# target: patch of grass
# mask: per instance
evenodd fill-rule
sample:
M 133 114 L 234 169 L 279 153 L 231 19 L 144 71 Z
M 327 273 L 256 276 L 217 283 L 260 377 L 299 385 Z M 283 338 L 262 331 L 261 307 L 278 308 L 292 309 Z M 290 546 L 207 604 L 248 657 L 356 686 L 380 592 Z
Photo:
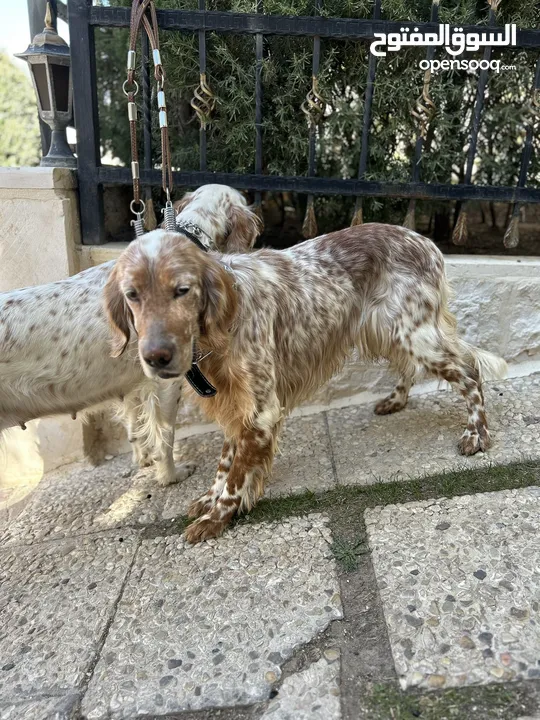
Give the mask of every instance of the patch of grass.
M 333 542 L 331 546 L 331 550 L 336 560 L 341 566 L 345 572 L 354 572 L 358 567 L 358 560 L 360 556 L 370 552 L 363 538 L 359 538 L 355 540 L 348 540 L 339 534 L 335 534 Z
M 303 493 L 287 495 L 270 498 L 264 498 L 247 514 L 241 517 L 241 521 L 246 522 L 259 522 L 263 519 L 266 521 L 278 521 L 285 517 L 292 515 L 301 515 L 313 512 L 319 512 L 321 506 L 326 506 L 326 497 L 328 493 L 319 494 L 308 490 Z
M 393 685 L 373 685 L 366 701 L 367 716 L 372 720 L 414 720 L 418 718 L 426 720 L 512 720 L 535 712 L 537 688 L 531 683 L 492 685 L 445 690 L 437 692 L 401 691 Z
M 368 507 L 435 498 L 526 487 L 540 483 L 540 461 L 532 461 L 503 466 L 489 466 L 476 469 L 466 468 L 456 471 L 404 481 L 396 481 L 365 486 L 341 486 L 329 491 L 319 494 L 309 491 L 302 494 L 262 499 L 250 513 L 242 517 L 239 521 L 249 523 L 276 520 L 292 515 L 300 515 L 312 512 L 325 512 L 334 517 L 343 516 L 345 510 L 349 516 L 355 515 Z
M 294 515 L 305 515 L 313 512 L 329 514 L 334 532 L 340 533 L 349 544 L 364 534 L 363 511 L 369 507 L 435 498 L 519 488 L 540 484 L 540 461 L 531 460 L 504 466 L 488 466 L 476 469 L 467 468 L 437 475 L 363 486 L 341 486 L 320 494 L 310 491 L 299 494 L 264 498 L 247 514 L 236 519 L 237 523 L 252 523 L 275 521 Z M 190 522 L 185 516 L 173 520 L 174 531 L 181 533 Z

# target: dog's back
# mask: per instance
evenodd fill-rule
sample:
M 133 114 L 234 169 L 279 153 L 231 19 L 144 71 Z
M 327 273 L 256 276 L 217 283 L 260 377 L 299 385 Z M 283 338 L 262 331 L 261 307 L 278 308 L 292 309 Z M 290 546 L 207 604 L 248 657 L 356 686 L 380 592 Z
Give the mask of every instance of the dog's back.
M 106 263 L 62 281 L 0 294 L 0 430 L 45 415 L 60 413 L 72 413 L 118 395 L 119 376 L 126 376 L 126 383 L 130 381 L 129 367 L 133 368 L 132 373 L 139 377 L 141 373 L 137 363 L 126 358 L 113 362 L 110 357 L 110 333 L 101 298 L 103 287 L 108 278 L 114 263 Z
M 423 362 L 411 358 L 411 338 L 415 339 L 415 350 L 423 357 L 421 348 L 430 347 L 438 333 L 463 353 L 474 356 L 474 363 L 482 367 L 485 377 L 504 376 L 505 363 L 476 349 L 472 352 L 458 336 L 455 319 L 448 307 L 449 288 L 445 274 L 443 255 L 431 240 L 400 226 L 371 223 L 341 230 L 304 242 L 285 251 L 261 250 L 249 256 L 226 256 L 225 261 L 232 266 L 238 281 L 240 301 L 246 308 L 238 314 L 254 313 L 251 323 L 239 325 L 233 344 L 245 347 L 254 331 L 262 342 L 272 342 L 283 396 L 292 406 L 309 395 L 340 368 L 355 346 L 361 358 L 368 361 L 389 360 L 398 371 L 412 364 L 423 369 Z

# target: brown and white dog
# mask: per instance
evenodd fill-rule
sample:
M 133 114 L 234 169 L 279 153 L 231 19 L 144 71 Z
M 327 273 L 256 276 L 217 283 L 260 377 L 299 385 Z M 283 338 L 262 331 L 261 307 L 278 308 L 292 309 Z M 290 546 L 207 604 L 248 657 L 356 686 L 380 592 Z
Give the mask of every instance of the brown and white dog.
M 416 374 L 422 369 L 450 382 L 466 399 L 468 424 L 458 444 L 460 452 L 469 456 L 490 446 L 481 382 L 485 377 L 501 378 L 507 371 L 504 360 L 474 348 L 460 338 L 447 303 L 449 291 L 444 270 L 443 256 L 432 241 L 401 227 L 370 223 L 319 237 L 284 251 L 265 249 L 242 255 L 205 254 L 191 243 L 162 231 L 154 231 L 128 246 L 110 276 L 105 292 L 109 315 L 116 331 L 115 344 L 117 351 L 131 346 L 133 331 L 137 334 L 139 357 L 148 378 L 182 376 L 190 366 L 194 342 L 204 356 L 199 367 L 218 391 L 215 397 L 199 401 L 204 411 L 224 428 L 225 442 L 214 485 L 188 510 L 191 517 L 199 518 L 186 529 L 187 540 L 194 542 L 219 535 L 239 510 L 250 508 L 263 493 L 264 479 L 270 469 L 284 417 L 338 371 L 355 346 L 364 359 L 387 359 L 400 376 L 396 389 L 375 407 L 379 414 L 403 409 Z
M 156 376 L 149 378 L 142 371 L 137 355 L 136 344 L 120 357 L 111 357 L 109 322 L 103 304 L 104 288 L 115 268 L 116 261 L 110 261 L 62 281 L 0 294 L 0 431 L 44 416 L 83 411 L 104 403 L 115 403 L 126 425 L 129 439 L 133 442 L 134 461 L 141 467 L 154 463 L 158 482 L 164 485 L 186 478 L 193 468 L 188 464 L 174 467 L 173 456 L 174 429 L 181 384 L 176 380 L 161 380 Z M 201 242 L 213 250 L 246 251 L 252 247 L 259 232 L 259 221 L 239 192 L 223 185 L 207 185 L 183 197 L 176 205 L 178 226 L 198 235 Z M 182 236 L 174 233 L 173 237 L 182 244 Z

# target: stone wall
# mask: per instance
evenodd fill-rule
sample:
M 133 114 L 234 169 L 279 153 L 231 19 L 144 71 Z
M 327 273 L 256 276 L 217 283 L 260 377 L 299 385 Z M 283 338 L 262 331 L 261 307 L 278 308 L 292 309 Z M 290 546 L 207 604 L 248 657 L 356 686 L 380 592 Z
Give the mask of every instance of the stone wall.
M 79 271 L 79 255 L 80 233 L 76 173 L 64 169 L 40 168 L 0 168 L 0 292 L 64 279 Z M 29 488 L 37 482 L 45 472 L 67 462 L 80 459 L 84 453 L 83 427 L 81 421 L 66 416 L 33 421 L 27 424 L 27 429 L 13 428 L 5 433 L 0 454 L 0 489 L 7 487 Z
M 0 292 L 62 279 L 78 272 L 77 248 L 80 242 L 76 173 L 63 168 L 0 168 Z

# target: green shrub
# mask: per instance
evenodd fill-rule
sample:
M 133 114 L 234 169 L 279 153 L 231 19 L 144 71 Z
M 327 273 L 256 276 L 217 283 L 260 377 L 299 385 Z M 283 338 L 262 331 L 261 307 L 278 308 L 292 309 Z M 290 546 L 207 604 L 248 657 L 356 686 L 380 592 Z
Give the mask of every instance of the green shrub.
M 6 53 L 0 51 L 0 166 L 16 167 L 38 165 L 40 157 L 40 138 L 36 99 L 30 80 L 23 71 L 16 67 Z

